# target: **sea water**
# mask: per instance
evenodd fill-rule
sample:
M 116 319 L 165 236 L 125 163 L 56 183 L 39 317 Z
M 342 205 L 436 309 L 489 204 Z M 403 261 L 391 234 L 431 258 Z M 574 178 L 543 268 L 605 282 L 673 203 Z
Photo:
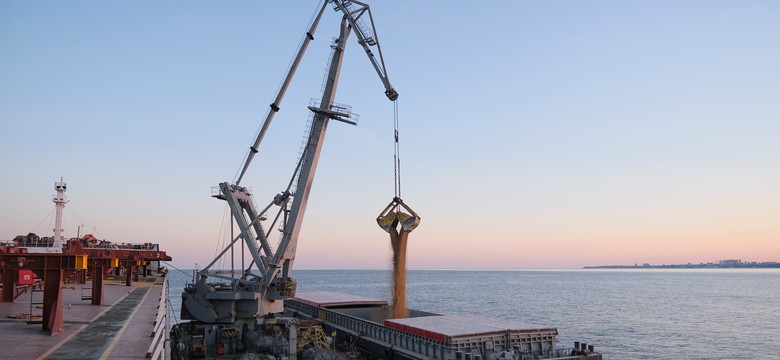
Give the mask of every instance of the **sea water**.
M 594 345 L 607 359 L 780 359 L 780 269 L 648 269 L 622 270 L 409 270 L 407 274 L 407 303 L 410 308 L 442 314 L 473 314 L 537 325 L 558 327 L 558 344 L 572 347 L 575 340 Z M 299 289 L 332 291 L 386 300 L 392 297 L 392 272 L 388 270 L 295 270 L 293 274 Z M 191 281 L 191 274 L 170 270 L 170 295 L 177 317 L 181 302 L 180 293 L 186 281 Z

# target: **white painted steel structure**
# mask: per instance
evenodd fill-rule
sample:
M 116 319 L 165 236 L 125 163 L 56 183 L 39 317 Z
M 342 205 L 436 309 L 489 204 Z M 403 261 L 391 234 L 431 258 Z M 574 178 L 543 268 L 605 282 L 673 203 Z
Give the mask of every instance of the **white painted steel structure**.
M 291 275 L 298 239 L 329 122 L 335 120 L 355 125 L 357 120 L 349 107 L 334 102 L 346 43 L 349 36 L 354 33 L 384 85 L 386 96 L 391 100 L 397 99 L 399 93 L 390 85 L 369 6 L 359 1 L 325 0 L 311 24 L 274 100 L 236 181 L 220 183 L 211 195 L 228 203 L 239 232 L 214 260 L 199 272 L 193 284 L 187 286 L 182 295 L 182 319 L 195 320 L 184 326 L 174 328 L 176 340 L 185 352 L 193 348 L 187 343 L 194 333 L 206 330 L 204 356 L 208 356 L 211 350 L 222 346 L 220 338 L 213 335 L 214 324 L 228 324 L 235 327 L 225 331 L 239 331 L 248 351 L 265 351 L 284 358 L 296 359 L 296 320 L 283 316 L 285 300 L 295 296 L 296 284 Z M 303 55 L 308 46 L 328 4 L 342 16 L 338 38 L 333 43 L 321 101 L 308 107 L 313 115 L 304 147 L 292 176 L 285 189 L 273 196 L 272 200 L 261 210 L 256 209 L 251 191 L 240 183 L 258 149 L 275 114 Z M 242 268 L 238 279 L 234 268 L 229 273 L 211 268 L 228 252 L 232 254 L 236 242 L 249 252 L 252 262 L 247 268 Z M 287 334 L 287 340 L 278 343 L 279 337 L 271 337 L 264 331 L 270 327 Z M 270 231 L 276 228 L 281 230 L 280 242 L 274 247 L 269 239 Z M 270 218 L 269 212 L 274 207 L 277 211 L 270 225 L 265 226 L 262 222 Z
M 61 177 L 60 182 L 55 182 L 55 189 L 56 193 L 52 200 L 55 204 L 55 218 L 54 239 L 52 249 L 54 251 L 61 252 L 64 244 L 62 233 L 63 232 L 62 225 L 62 213 L 65 205 L 68 201 L 65 194 L 67 186 Z

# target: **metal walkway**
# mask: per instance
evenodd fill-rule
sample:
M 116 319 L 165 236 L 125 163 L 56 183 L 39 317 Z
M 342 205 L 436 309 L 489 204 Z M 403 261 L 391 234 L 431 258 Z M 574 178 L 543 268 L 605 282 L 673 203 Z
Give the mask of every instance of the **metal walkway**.
M 149 287 L 136 287 L 126 297 L 116 304 L 53 352 L 45 359 L 100 359 L 109 348 L 117 335 L 119 333 L 138 306 L 144 299 L 149 291 Z

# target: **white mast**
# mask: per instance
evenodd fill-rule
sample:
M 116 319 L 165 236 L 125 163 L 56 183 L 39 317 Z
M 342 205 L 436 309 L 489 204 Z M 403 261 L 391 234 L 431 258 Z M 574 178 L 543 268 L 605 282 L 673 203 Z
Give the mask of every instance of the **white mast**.
M 53 250 L 57 250 L 61 251 L 64 243 L 62 235 L 62 213 L 65 205 L 68 201 L 65 196 L 66 184 L 61 177 L 60 181 L 55 183 L 55 189 L 57 193 L 53 196 L 53 201 L 55 204 L 55 220 L 54 237 Z

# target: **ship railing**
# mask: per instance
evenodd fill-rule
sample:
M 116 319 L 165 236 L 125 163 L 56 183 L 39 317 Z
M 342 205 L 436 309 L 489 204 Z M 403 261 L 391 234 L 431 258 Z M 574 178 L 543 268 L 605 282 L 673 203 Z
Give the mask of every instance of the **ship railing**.
M 155 243 L 107 243 L 98 243 L 93 246 L 85 246 L 85 248 L 110 249 L 129 250 L 159 250 L 159 244 Z
M 151 333 L 152 341 L 146 353 L 145 357 L 157 360 L 165 358 L 164 353 L 166 339 L 164 335 L 167 333 L 167 323 L 168 297 L 168 277 L 165 277 L 157 307 L 157 311 L 153 325 L 153 329 Z
M 35 241 L 19 242 L 16 244 L 12 243 L 14 242 L 6 243 L 0 243 L 0 245 L 10 246 L 29 247 L 37 248 L 40 247 L 45 248 L 49 248 L 53 246 L 53 238 L 52 240 L 48 240 L 51 238 L 47 238 L 47 240 L 41 240 Z

